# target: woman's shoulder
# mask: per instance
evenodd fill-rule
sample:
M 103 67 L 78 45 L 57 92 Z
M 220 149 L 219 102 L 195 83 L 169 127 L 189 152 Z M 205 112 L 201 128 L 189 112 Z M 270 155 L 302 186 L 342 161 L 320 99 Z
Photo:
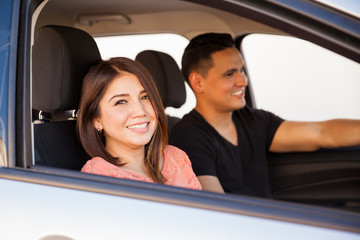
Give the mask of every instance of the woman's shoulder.
M 186 153 L 182 150 L 176 147 L 171 145 L 167 145 L 164 152 L 165 163 L 165 165 L 167 161 L 167 164 L 179 164 L 181 165 L 185 163 L 189 165 L 190 161 Z
M 201 190 L 201 186 L 192 169 L 190 160 L 185 152 L 178 148 L 171 145 L 168 145 L 165 150 L 165 160 L 164 167 L 162 172 L 167 180 L 166 184 L 180 187 L 184 187 L 194 189 Z
M 93 158 L 87 161 L 84 166 L 89 166 L 102 165 L 106 165 L 111 163 L 108 162 L 104 159 L 100 157 L 93 157 Z
M 184 151 L 177 147 L 172 145 L 167 145 L 165 148 L 165 153 L 168 154 L 187 154 Z
M 100 157 L 93 157 L 93 158 L 87 161 L 83 167 L 82 166 L 81 172 L 92 173 L 106 175 L 104 174 L 110 172 L 112 168 L 117 167 L 104 159 Z

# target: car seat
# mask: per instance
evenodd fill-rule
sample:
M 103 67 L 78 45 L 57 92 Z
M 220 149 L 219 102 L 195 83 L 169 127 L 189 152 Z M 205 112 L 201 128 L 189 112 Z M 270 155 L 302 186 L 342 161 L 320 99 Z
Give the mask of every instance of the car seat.
M 43 27 L 36 32 L 32 52 L 32 101 L 33 113 L 39 116 L 33 118 L 34 125 L 35 165 L 49 166 L 76 170 L 80 170 L 84 163 L 90 158 L 86 153 L 78 140 L 76 132 L 76 112 L 80 97 L 83 78 L 91 66 L 101 59 L 97 44 L 91 36 L 82 30 L 69 27 L 52 25 Z
M 173 58 L 169 55 L 165 53 L 157 51 L 151 50 L 146 50 L 141 52 L 136 56 L 135 60 L 139 62 L 146 67 L 154 80 L 156 84 L 162 100 L 164 108 L 169 107 L 180 108 L 185 102 L 186 98 L 186 94 L 184 78 L 179 67 Z M 172 127 L 181 119 L 179 118 L 167 115 L 168 123 L 168 129 L 170 134 Z

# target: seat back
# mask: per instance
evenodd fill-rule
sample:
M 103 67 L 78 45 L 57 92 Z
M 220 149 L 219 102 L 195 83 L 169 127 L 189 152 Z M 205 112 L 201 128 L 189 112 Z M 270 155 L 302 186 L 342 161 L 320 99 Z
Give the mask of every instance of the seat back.
M 52 25 L 43 27 L 36 32 L 32 52 L 32 100 L 33 112 L 39 113 L 39 117 L 34 119 L 35 165 L 39 165 L 79 170 L 89 157 L 84 150 L 78 140 L 76 132 L 76 116 L 74 115 L 69 118 L 64 119 L 58 118 L 66 113 L 77 110 L 80 97 L 83 78 L 93 64 L 101 60 L 100 54 L 95 41 L 90 35 L 81 30 L 69 27 Z
M 185 84 L 183 76 L 177 64 L 173 58 L 169 55 L 165 53 L 157 51 L 150 50 L 146 50 L 141 52 L 136 56 L 135 60 L 139 62 L 145 66 L 151 75 L 155 82 L 161 97 L 164 107 L 164 108 L 169 107 L 179 108 L 184 104 L 186 99 L 186 95 Z M 172 128 L 181 118 L 174 117 L 167 115 L 168 122 L 169 128 L 169 134 Z

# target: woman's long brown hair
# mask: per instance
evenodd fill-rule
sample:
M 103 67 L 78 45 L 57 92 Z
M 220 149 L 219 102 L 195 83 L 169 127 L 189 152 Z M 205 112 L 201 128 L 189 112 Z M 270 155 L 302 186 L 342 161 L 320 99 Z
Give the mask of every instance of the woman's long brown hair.
M 105 148 L 105 139 L 103 134 L 99 134 L 93 125 L 93 120 L 100 116 L 100 109 L 99 104 L 108 87 L 113 80 L 125 73 L 129 73 L 133 74 L 137 77 L 149 96 L 152 105 L 158 120 L 158 125 L 149 143 L 145 147 L 145 151 L 144 162 L 153 181 L 157 183 L 164 183 L 166 179 L 161 173 L 160 164 L 160 160 L 163 156 L 164 150 L 168 142 L 167 121 L 161 99 L 155 84 L 151 76 L 145 68 L 140 63 L 123 57 L 113 58 L 107 61 L 101 61 L 91 68 L 84 79 L 79 107 L 77 125 L 77 129 L 80 140 L 86 152 L 92 157 L 100 157 L 113 164 L 119 166 L 124 165 L 119 158 L 111 155 Z

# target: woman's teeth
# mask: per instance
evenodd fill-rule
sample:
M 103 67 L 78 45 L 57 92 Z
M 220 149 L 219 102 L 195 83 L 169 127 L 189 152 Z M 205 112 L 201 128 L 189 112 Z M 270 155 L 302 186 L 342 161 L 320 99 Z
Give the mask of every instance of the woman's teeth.
M 143 129 L 147 127 L 148 123 L 143 123 L 145 124 L 135 125 L 128 126 L 128 128 L 133 129 Z

